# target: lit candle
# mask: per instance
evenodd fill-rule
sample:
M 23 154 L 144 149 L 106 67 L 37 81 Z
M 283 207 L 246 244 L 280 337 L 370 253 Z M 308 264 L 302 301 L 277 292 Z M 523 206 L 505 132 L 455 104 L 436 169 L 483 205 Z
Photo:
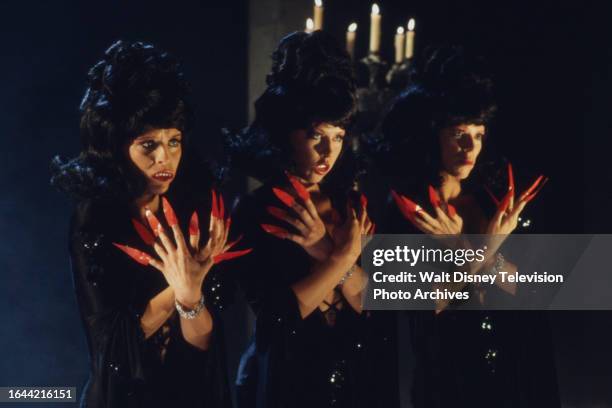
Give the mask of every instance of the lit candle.
M 305 32 L 308 33 L 312 33 L 314 28 L 314 22 L 312 18 L 308 18 L 306 21 L 306 25 Z
M 406 36 L 406 43 L 405 58 L 408 59 L 412 58 L 414 53 L 414 41 L 415 31 L 414 33 L 415 26 L 415 22 L 414 18 L 411 18 L 408 23 L 407 28 L 408 28 L 408 32 Z
M 314 3 L 315 3 L 314 8 L 314 30 L 319 30 L 323 29 L 323 12 L 324 10 L 322 0 L 315 0 Z
M 352 60 L 354 57 L 354 52 L 356 35 L 357 23 L 353 22 L 348 27 L 346 35 L 346 49 Z
M 403 61 L 404 57 L 405 41 L 405 37 L 404 28 L 400 26 L 397 30 L 395 37 L 395 62 L 400 63 Z
M 370 53 L 378 53 L 380 49 L 381 22 L 381 16 L 379 7 L 376 3 L 372 5 L 371 19 L 370 42 L 370 48 L 369 46 Z

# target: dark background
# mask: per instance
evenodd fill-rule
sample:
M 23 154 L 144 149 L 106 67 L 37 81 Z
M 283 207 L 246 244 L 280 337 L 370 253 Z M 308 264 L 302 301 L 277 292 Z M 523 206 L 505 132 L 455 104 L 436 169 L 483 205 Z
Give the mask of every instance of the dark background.
M 0 339 L 0 386 L 32 385 L 83 386 L 87 373 L 86 347 L 73 294 L 68 262 L 66 236 L 71 203 L 48 186 L 48 165 L 53 154 L 74 155 L 78 152 L 78 105 L 83 92 L 87 69 L 96 62 L 105 48 L 118 38 L 147 40 L 177 55 L 183 61 L 198 104 L 196 134 L 206 152 L 215 151 L 221 126 L 239 127 L 247 123 L 247 82 L 249 63 L 255 56 L 247 54 L 250 33 L 248 0 L 212 2 L 180 1 L 159 4 L 138 0 L 126 2 L 6 2 L 0 5 L 0 79 L 1 83 L 0 214 L 0 305 L 2 328 Z M 391 60 L 394 29 L 415 16 L 417 58 L 427 44 L 452 42 L 480 52 L 490 60 L 496 77 L 500 114 L 490 139 L 514 164 L 522 183 L 539 171 L 548 175 L 551 180 L 530 209 L 535 231 L 553 233 L 612 232 L 612 178 L 610 170 L 610 81 L 609 10 L 575 2 L 409 1 L 381 1 L 383 55 Z M 612 315 L 608 312 L 555 312 L 550 314 L 562 399 L 566 407 L 612 406 Z M 344 42 L 344 33 L 351 20 L 359 23 L 357 55 L 363 57 L 367 49 L 370 1 L 328 0 L 325 4 L 325 28 Z M 293 10 L 305 10 L 296 31 L 311 11 L 310 0 L 251 1 L 251 7 L 275 7 L 280 3 Z

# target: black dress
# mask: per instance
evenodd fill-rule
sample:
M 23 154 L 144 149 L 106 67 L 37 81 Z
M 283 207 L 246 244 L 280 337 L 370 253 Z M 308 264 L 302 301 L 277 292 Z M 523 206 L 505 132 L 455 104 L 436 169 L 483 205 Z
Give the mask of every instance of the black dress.
M 406 378 L 400 380 L 401 386 L 411 388 L 411 402 L 415 408 L 436 408 L 459 407 L 479 408 L 560 407 L 552 345 L 547 320 L 541 312 L 527 311 L 445 310 L 437 315 L 432 311 L 407 311 L 401 318 L 409 326 L 399 329 L 408 337 L 397 339 L 404 349 L 400 349 L 399 354 L 409 361 L 401 361 L 400 366 L 412 366 L 411 383 L 406 385 Z M 400 212 L 394 201 L 389 199 L 386 213 L 387 220 L 380 233 L 401 234 L 421 234 Z M 431 215 L 433 211 L 427 204 L 427 193 L 425 189 L 420 194 L 408 193 L 409 197 L 422 205 Z M 506 293 L 495 286 L 487 292 L 487 296 L 508 297 Z M 478 196 L 478 203 L 485 197 Z
M 132 227 L 130 214 L 126 206 L 110 200 L 88 200 L 78 203 L 71 222 L 70 250 L 76 295 L 88 342 L 91 371 L 89 380 L 81 399 L 81 407 L 184 407 L 213 408 L 230 406 L 221 347 L 221 325 L 215 314 L 224 301 L 216 295 L 221 291 L 213 269 L 206 279 L 204 286 L 207 307 L 215 320 L 210 348 L 203 351 L 189 344 L 182 335 L 178 314 L 174 313 L 156 333 L 146 339 L 139 322 L 149 300 L 168 286 L 161 272 L 149 266 L 141 266 L 113 246 L 113 242 L 125 244 L 154 254 L 154 250 L 143 243 Z M 170 197 L 184 232 L 189 215 L 196 207 L 182 206 Z M 201 219 L 206 219 L 210 208 L 205 204 L 197 207 Z
M 265 210 L 266 205 L 283 206 L 271 192 L 271 185 L 265 185 L 241 200 L 233 216 L 237 230 L 244 233 L 245 247 L 252 247 L 254 252 L 234 263 L 233 270 L 256 316 L 256 330 L 250 346 L 243 356 L 237 382 L 240 406 L 261 408 L 340 407 L 398 407 L 396 361 L 390 331 L 394 330 L 368 312 L 356 313 L 346 302 L 333 306 L 325 313 L 318 309 L 302 320 L 296 297 L 290 286 L 310 273 L 312 260 L 300 246 L 288 240 L 281 240 L 261 230 L 260 223 L 279 224 L 278 220 L 270 216 Z M 335 208 L 344 208 L 345 198 L 333 201 Z

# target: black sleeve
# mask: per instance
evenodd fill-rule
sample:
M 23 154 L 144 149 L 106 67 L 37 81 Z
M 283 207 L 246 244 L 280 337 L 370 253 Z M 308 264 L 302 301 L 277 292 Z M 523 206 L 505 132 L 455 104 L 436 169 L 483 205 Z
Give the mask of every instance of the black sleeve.
M 72 218 L 69 243 L 72 270 L 76 295 L 90 350 L 90 356 L 94 380 L 90 388 L 97 406 L 117 406 L 127 403 L 126 397 L 141 383 L 145 380 L 144 354 L 145 344 L 144 334 L 140 325 L 140 318 L 149 300 L 132 289 L 130 278 L 137 273 L 123 254 L 113 247 L 109 237 L 110 231 L 106 226 L 102 226 L 105 218 L 92 213 L 91 203 L 80 203 Z
M 241 248 L 253 248 L 252 252 L 244 257 L 228 262 L 231 273 L 245 293 L 247 299 L 258 319 L 258 327 L 263 325 L 280 330 L 293 330 L 302 320 L 297 299 L 291 287 L 296 276 L 305 275 L 312 265 L 310 259 L 298 245 L 288 240 L 281 240 L 263 231 L 260 224 L 265 223 L 279 225 L 279 221 L 266 214 L 264 200 L 260 197 L 247 196 L 242 199 L 233 214 L 235 233 L 243 235 Z

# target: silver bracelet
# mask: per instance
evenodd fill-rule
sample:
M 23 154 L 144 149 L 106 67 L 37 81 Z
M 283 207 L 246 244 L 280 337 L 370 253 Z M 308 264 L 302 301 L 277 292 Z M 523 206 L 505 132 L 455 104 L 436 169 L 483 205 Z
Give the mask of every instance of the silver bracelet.
M 496 275 L 502 270 L 505 264 L 505 259 L 503 255 L 499 252 L 496 253 L 496 258 L 495 263 L 491 270 L 492 273 Z
M 342 278 L 338 284 L 339 286 L 343 285 L 346 281 L 348 279 L 353 275 L 356 267 L 356 264 L 354 264 L 346 273 Z
M 198 314 L 204 309 L 205 305 L 205 299 L 203 293 L 197 305 L 192 309 L 185 309 L 175 298 L 175 305 L 176 309 L 181 317 L 187 320 L 191 320 L 197 317 Z

